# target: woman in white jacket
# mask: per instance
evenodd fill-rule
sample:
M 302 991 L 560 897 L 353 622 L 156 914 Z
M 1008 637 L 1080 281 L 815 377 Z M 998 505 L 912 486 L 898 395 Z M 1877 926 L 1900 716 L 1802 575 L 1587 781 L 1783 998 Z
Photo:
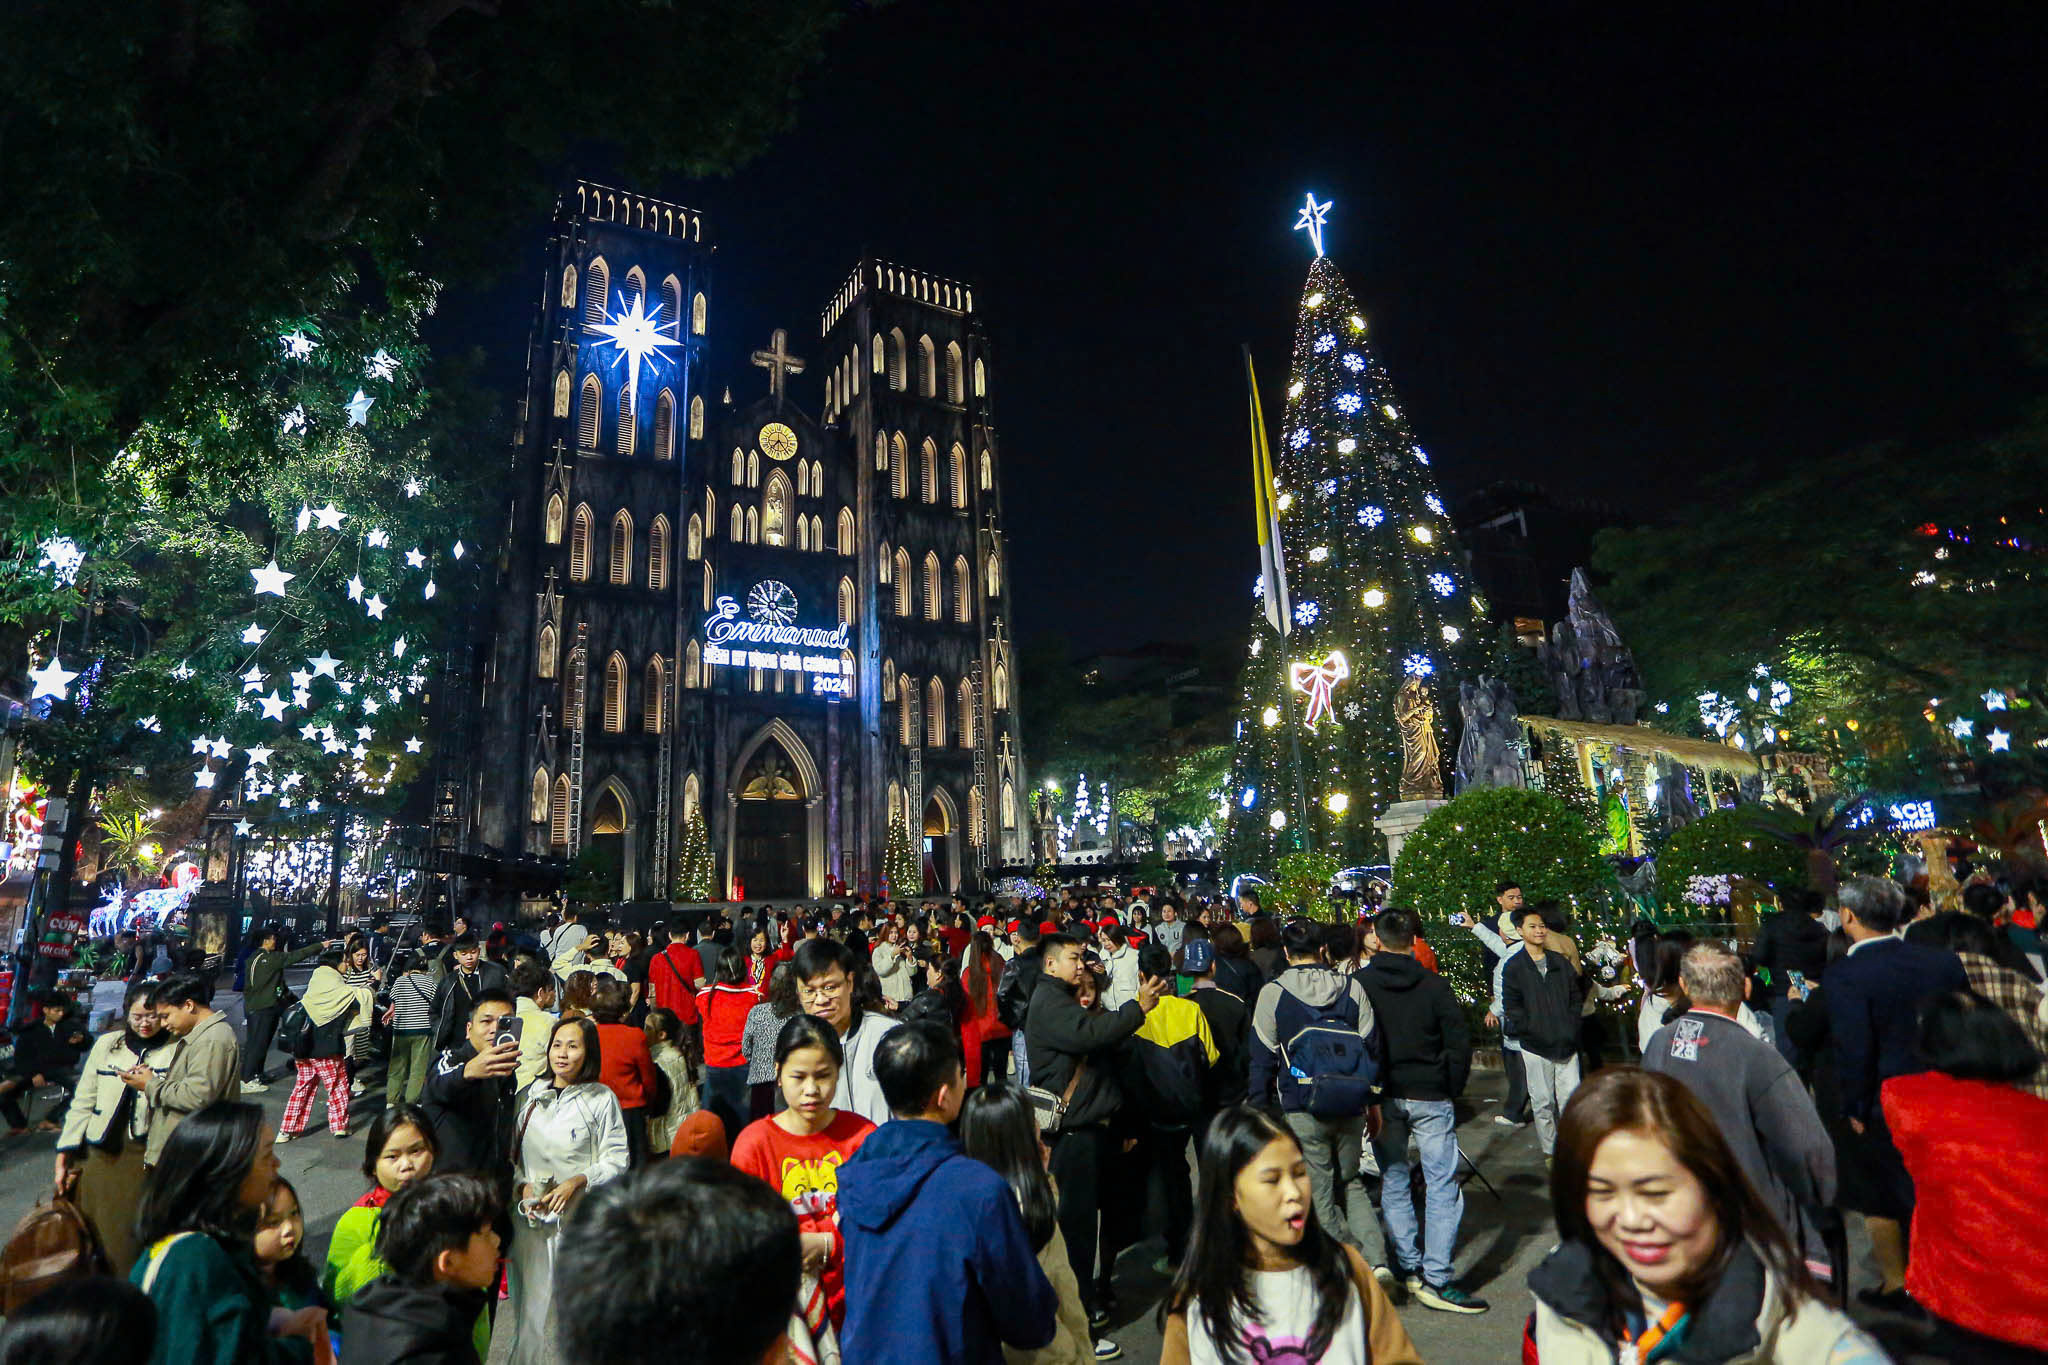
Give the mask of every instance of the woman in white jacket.
M 179 1040 L 164 1029 L 149 999 L 150 985 L 129 986 L 122 1004 L 123 1027 L 99 1036 L 87 1054 L 57 1147 L 54 1184 L 58 1194 L 71 1195 L 96 1230 L 117 1275 L 126 1276 L 140 1253 L 132 1228 L 144 1181 L 145 1157 L 152 1108 L 145 1092 L 121 1083 L 121 1073 L 143 1064 L 160 1076 L 168 1071 Z
M 513 1153 L 517 1213 L 509 1261 L 510 1365 L 545 1365 L 555 1359 L 552 1277 L 560 1226 L 583 1191 L 626 1174 L 629 1162 L 625 1125 L 616 1095 L 599 1080 L 600 1052 L 596 1027 L 587 1016 L 561 1020 L 550 1031 L 546 1072 L 522 1092 Z
M 916 965 L 913 950 L 904 944 L 904 930 L 891 922 L 883 927 L 880 940 L 874 947 L 871 960 L 885 998 L 895 1006 L 910 1000 L 918 988 Z

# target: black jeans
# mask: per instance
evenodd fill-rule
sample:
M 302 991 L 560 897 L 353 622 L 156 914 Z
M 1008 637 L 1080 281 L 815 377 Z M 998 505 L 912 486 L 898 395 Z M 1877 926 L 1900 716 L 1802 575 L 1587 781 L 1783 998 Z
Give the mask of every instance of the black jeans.
M 1058 1189 L 1058 1222 L 1066 1243 L 1070 1262 L 1078 1284 L 1084 1308 L 1091 1310 L 1095 1307 L 1095 1265 L 1102 1179 L 1111 1135 L 1104 1124 L 1090 1124 L 1062 1131 L 1052 1141 L 1048 1169 Z
M 1518 1123 L 1528 1123 L 1532 1116 L 1522 1051 L 1503 1048 L 1502 1058 L 1508 1081 L 1508 1093 L 1501 1110 L 1502 1114 Z
M 1165 1221 L 1165 1253 L 1169 1265 L 1177 1265 L 1190 1240 L 1193 1220 L 1193 1191 L 1188 1154 L 1194 1133 L 1185 1129 L 1153 1129 L 1146 1135 L 1142 1145 L 1146 1150 L 1149 1181 L 1160 1188 Z
M 242 1057 L 242 1080 L 246 1082 L 256 1081 L 262 1078 L 269 1053 L 283 1009 L 281 1005 L 248 1010 L 245 1019 L 245 1036 Z
M 647 1111 L 644 1107 L 624 1107 L 621 1111 L 629 1153 L 629 1168 L 637 1170 L 647 1165 L 648 1153 L 648 1138 Z
M 728 1067 L 706 1065 L 703 1106 L 718 1116 L 726 1127 L 728 1148 L 750 1120 L 750 1089 L 747 1079 L 748 1066 L 743 1065 Z

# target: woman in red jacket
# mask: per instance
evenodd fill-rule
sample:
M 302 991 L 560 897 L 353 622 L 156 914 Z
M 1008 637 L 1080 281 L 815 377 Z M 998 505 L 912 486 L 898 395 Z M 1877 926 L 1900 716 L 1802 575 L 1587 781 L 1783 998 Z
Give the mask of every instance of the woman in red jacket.
M 1881 1091 L 1885 1116 L 1916 1190 L 1905 1288 L 1950 1339 L 1937 1358 L 1983 1362 L 2035 1360 L 2048 1348 L 2048 1281 L 2023 1270 L 2036 1250 L 2042 1208 L 2048 1208 L 2048 1172 L 2032 1155 L 2048 1125 L 2048 1101 L 2014 1087 L 2034 1074 L 2042 1061 L 2017 1023 L 1992 1003 L 1971 991 L 1936 996 L 1922 1005 L 1920 1051 L 1933 1070 L 1887 1079 Z
M 996 989 L 1003 965 L 990 932 L 977 930 L 970 941 L 960 982 L 967 1000 L 961 1027 L 964 1047 L 978 1048 L 978 1056 L 972 1049 L 965 1054 L 975 1062 L 977 1077 L 982 1083 L 1007 1077 L 1011 1030 L 1001 1022 L 996 1006 Z
M 625 1126 L 630 1164 L 635 1169 L 645 1165 L 647 1157 L 647 1111 L 661 1084 L 643 1029 L 623 1022 L 631 1007 L 628 984 L 606 977 L 593 986 L 591 1015 L 596 1025 L 600 1055 L 599 1080 L 617 1096 Z
M 704 1107 L 716 1113 L 726 1126 L 728 1145 L 736 1139 L 748 1120 L 749 1107 L 748 1064 L 742 1046 L 747 1015 L 762 1000 L 759 991 L 747 984 L 748 961 L 736 953 L 720 955 L 713 985 L 698 995 L 705 1063 Z

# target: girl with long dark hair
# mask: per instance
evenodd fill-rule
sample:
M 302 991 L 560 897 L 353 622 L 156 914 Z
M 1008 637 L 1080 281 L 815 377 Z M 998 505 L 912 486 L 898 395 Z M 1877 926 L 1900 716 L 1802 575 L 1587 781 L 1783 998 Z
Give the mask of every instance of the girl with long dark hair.
M 820 1302 L 800 1305 L 814 1337 L 823 1323 L 817 1311 L 823 1308 L 835 1330 L 844 1323 L 844 1243 L 837 1220 L 838 1173 L 876 1126 L 853 1110 L 834 1107 L 845 1056 L 837 1031 L 821 1017 L 801 1013 L 785 1022 L 775 1044 L 776 1078 L 786 1105 L 781 1111 L 747 1125 L 733 1145 L 730 1164 L 762 1179 L 788 1199 L 801 1227 L 806 1290 L 817 1284 Z
M 253 1239 L 278 1174 L 273 1135 L 257 1105 L 219 1100 L 188 1115 L 170 1135 L 146 1181 L 137 1214 L 137 1238 L 145 1250 L 130 1275 L 157 1307 L 158 1333 L 148 1365 L 284 1365 L 305 1358 L 283 1339 L 309 1341 L 316 1363 L 331 1361 L 325 1310 L 314 1306 L 294 1311 L 278 1307 L 255 1262 Z
M 1827 1304 L 1774 1216 L 1754 1191 L 1708 1110 L 1680 1081 L 1631 1067 L 1607 1067 L 1580 1084 L 1560 1118 L 1552 1175 L 1552 1203 L 1560 1244 L 1528 1278 L 1536 1301 L 1522 1360 L 1547 1365 L 1599 1365 L 1660 1359 L 1681 1341 L 1684 1359 L 1696 1362 L 1752 1361 L 1760 1365 L 1880 1365 L 1889 1358 L 1847 1318 Z
M 1005 1365 L 1076 1365 L 1092 1359 L 1116 1359 L 1122 1351 L 1111 1339 L 1093 1340 L 1079 1287 L 1058 1222 L 1057 1191 L 1047 1168 L 1047 1151 L 1034 1116 L 1019 1090 L 1000 1081 L 967 1092 L 959 1119 L 959 1137 L 965 1154 L 991 1167 L 1007 1182 L 1016 1196 L 1029 1240 L 1058 1301 L 1054 1340 L 1038 1350 L 1005 1349 Z
M 1004 963 L 998 953 L 995 938 L 986 930 L 977 930 L 971 939 L 964 961 L 961 981 L 966 1003 L 966 1013 L 963 1019 L 963 1041 L 970 1036 L 978 1043 L 978 1078 L 982 1083 L 1005 1078 L 1008 1072 L 1011 1030 L 1002 1022 L 996 1006 L 996 994 Z
M 735 1139 L 748 1120 L 750 1105 L 747 1058 L 742 1048 L 748 1017 L 761 998 L 757 990 L 746 982 L 747 962 L 728 954 L 720 959 L 712 985 L 697 996 L 705 1059 L 704 1105 L 725 1121 L 729 1141 Z
M 1308 1166 L 1295 1136 L 1274 1112 L 1238 1105 L 1217 1114 L 1202 1137 L 1195 1232 L 1160 1311 L 1164 1332 L 1160 1365 L 1227 1365 L 1291 1357 L 1337 1365 L 1420 1365 L 1421 1358 L 1362 1257 L 1322 1229 L 1315 1219 Z

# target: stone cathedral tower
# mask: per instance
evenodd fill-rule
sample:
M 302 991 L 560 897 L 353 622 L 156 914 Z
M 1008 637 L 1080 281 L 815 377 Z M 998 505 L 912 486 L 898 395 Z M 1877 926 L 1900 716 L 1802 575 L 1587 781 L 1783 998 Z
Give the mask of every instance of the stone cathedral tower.
M 878 887 L 891 818 L 924 838 L 927 891 L 974 891 L 989 867 L 1028 861 L 1029 840 L 999 490 L 1000 455 L 989 406 L 990 357 L 967 286 L 867 259 L 825 307 L 811 356 L 779 331 L 713 388 L 711 250 L 698 212 L 586 182 L 559 203 L 529 360 L 524 417 L 515 449 L 473 808 L 477 841 L 505 855 L 600 853 L 621 900 L 668 900 L 685 826 L 702 817 L 723 896 L 781 900 Z

